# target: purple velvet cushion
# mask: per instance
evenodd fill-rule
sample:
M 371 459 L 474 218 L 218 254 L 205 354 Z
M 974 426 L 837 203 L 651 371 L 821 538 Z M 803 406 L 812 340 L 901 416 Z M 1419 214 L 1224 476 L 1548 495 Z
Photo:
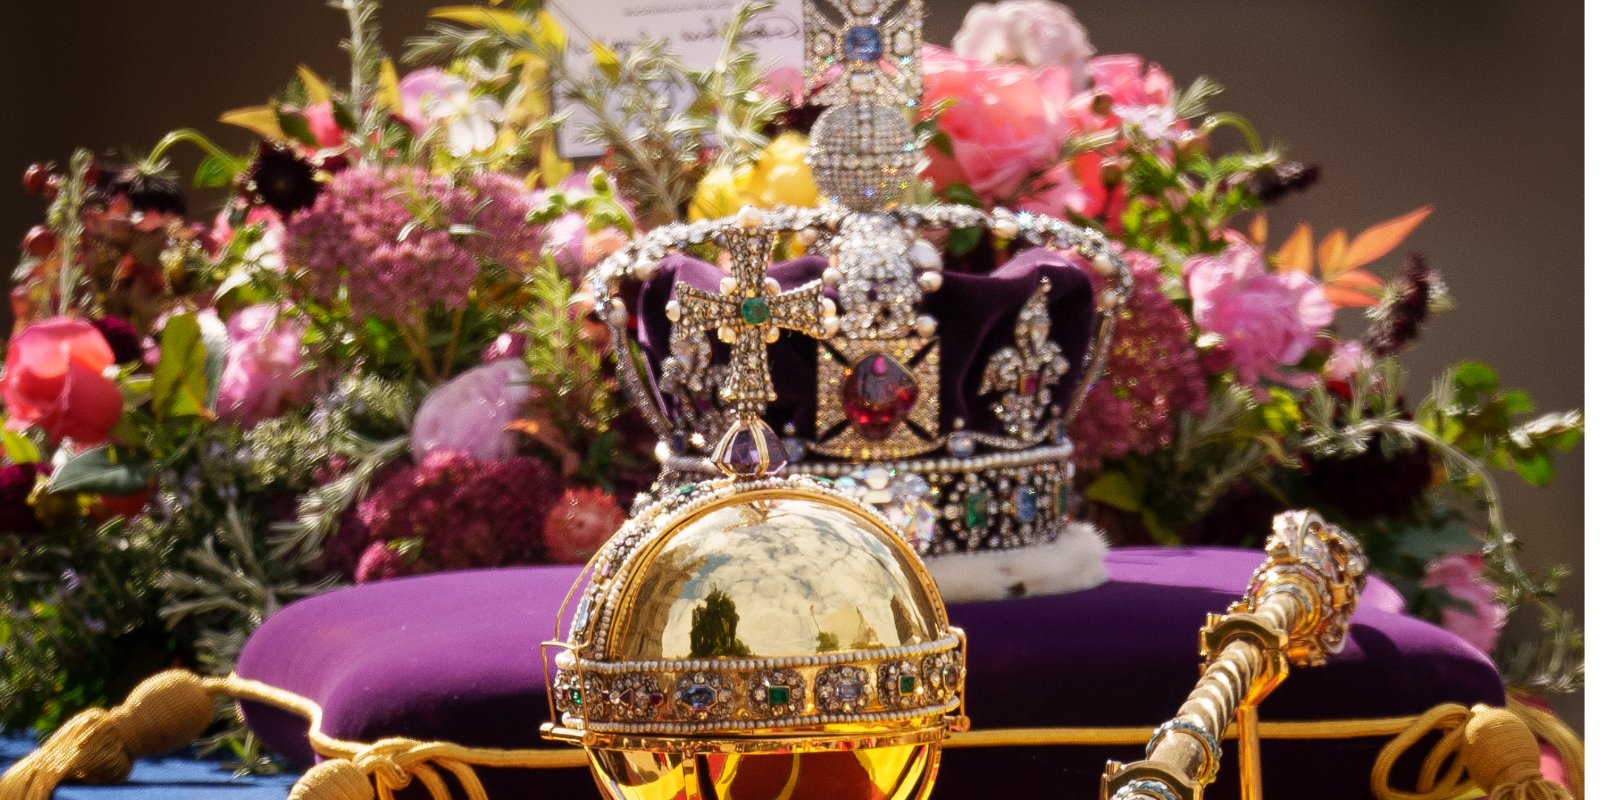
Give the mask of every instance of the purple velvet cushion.
M 508 748 L 546 747 L 536 732 L 548 713 L 537 648 L 555 632 L 554 618 L 577 567 L 539 567 L 439 574 L 380 583 L 317 596 L 287 607 L 267 621 L 248 642 L 239 660 L 238 674 L 312 698 L 324 709 L 323 732 L 337 738 L 368 741 L 396 735 Z M 1110 552 L 1110 582 L 1085 592 L 950 607 L 951 617 L 970 637 L 968 709 L 976 728 L 1154 725 L 1174 713 L 1197 676 L 1196 634 L 1207 612 L 1220 611 L 1238 596 L 1262 555 L 1254 550 L 1127 548 Z M 1263 720 L 1319 720 L 1412 715 L 1441 702 L 1502 704 L 1504 691 L 1491 662 L 1467 644 L 1435 626 L 1403 615 L 1399 594 L 1380 581 L 1370 583 L 1345 650 L 1323 668 L 1296 670 L 1263 706 Z M 1137 759 L 1138 749 L 1094 747 L 951 749 L 941 772 L 939 797 L 990 797 L 1000 775 L 1022 796 L 1093 791 L 1106 758 Z M 1356 739 L 1337 742 L 1269 742 L 1265 750 L 1267 791 L 1322 797 L 1360 797 L 1381 739 Z M 492 793 L 586 797 L 594 791 L 585 769 L 485 772 Z M 304 721 L 272 709 L 246 706 L 250 726 L 275 748 L 300 761 L 311 760 Z M 1231 763 L 1210 794 L 1234 797 Z
M 921 310 L 939 321 L 941 424 L 947 431 L 957 417 L 976 430 L 1000 433 L 1000 424 L 979 396 L 982 375 L 991 355 L 1002 348 L 1015 346 L 1015 325 L 1020 311 L 1045 277 L 1052 281 L 1046 304 L 1053 322 L 1049 336 L 1067 355 L 1071 368 L 1051 390 L 1056 398 L 1069 398 L 1081 377 L 1095 308 L 1093 287 L 1086 272 L 1069 259 L 1043 248 L 1023 251 L 989 275 L 946 272 L 942 288 L 926 296 Z M 817 341 L 786 330 L 768 352 L 778 401 L 769 404 L 767 419 L 780 431 L 791 421 L 801 437 L 815 436 Z M 716 266 L 685 256 L 671 256 L 663 261 L 656 276 L 640 288 L 638 338 L 648 361 L 656 369 L 669 352 L 671 325 L 664 313 L 679 281 L 715 293 L 725 273 Z M 786 290 L 820 278 L 827 264 L 820 256 L 808 256 L 774 265 L 769 274 Z M 727 348 L 712 336 L 713 360 L 725 363 Z M 829 288 L 827 295 L 837 301 L 837 293 Z

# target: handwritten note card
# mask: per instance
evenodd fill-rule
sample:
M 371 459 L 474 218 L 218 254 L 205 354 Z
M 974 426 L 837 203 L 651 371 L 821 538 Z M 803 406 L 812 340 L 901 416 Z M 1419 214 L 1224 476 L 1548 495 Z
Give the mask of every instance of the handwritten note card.
M 669 48 L 693 68 L 710 67 L 720 54 L 723 36 L 738 0 L 554 0 L 549 8 L 567 28 L 569 36 L 568 58 L 571 69 L 586 71 L 594 68 L 589 43 L 597 40 L 619 54 L 647 38 L 664 40 Z M 802 0 L 775 0 L 773 7 L 752 21 L 746 30 L 768 67 L 790 66 L 799 69 L 803 59 Z M 577 109 L 561 130 L 559 145 L 565 157 L 599 156 L 601 146 L 583 141 L 581 132 L 586 116 Z

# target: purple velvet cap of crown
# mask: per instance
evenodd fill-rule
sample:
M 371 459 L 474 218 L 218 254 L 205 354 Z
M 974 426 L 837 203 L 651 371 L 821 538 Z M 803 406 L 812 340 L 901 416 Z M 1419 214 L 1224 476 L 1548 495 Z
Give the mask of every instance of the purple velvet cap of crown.
M 537 730 L 549 713 L 537 644 L 552 635 L 561 599 L 581 569 L 563 566 L 443 573 L 349 588 L 296 602 L 267 620 L 247 643 L 237 664 L 238 675 L 306 696 L 321 705 L 323 734 L 358 742 L 398 736 L 499 748 L 567 747 L 539 740 Z M 1195 633 L 1208 612 L 1222 612 L 1237 596 L 1262 556 L 1258 551 L 1219 548 L 1120 548 L 1107 556 L 1108 583 L 1082 592 L 948 607 L 951 621 L 968 632 L 968 709 L 976 728 L 1150 726 L 1171 717 L 1196 679 Z M 1366 719 L 1418 714 L 1441 702 L 1504 704 L 1504 691 L 1490 659 L 1455 636 L 1404 613 L 1399 594 L 1379 580 L 1371 580 L 1354 617 L 1347 647 L 1321 668 L 1296 669 L 1262 706 L 1264 720 Z M 1106 759 L 1137 760 L 1141 748 L 1081 746 L 954 749 L 945 753 L 936 797 L 1048 796 L 1092 793 Z M 1363 795 L 1374 757 L 1387 739 L 1367 738 L 1264 743 L 1266 792 L 1330 800 Z M 492 797 L 594 797 L 592 780 L 584 769 L 518 770 L 482 770 Z M 245 702 L 248 724 L 274 749 L 302 762 L 311 758 L 303 719 Z M 1231 742 L 1225 772 L 1206 794 L 1236 797 Z
M 940 348 L 940 426 L 948 432 L 954 419 L 962 418 L 973 431 L 1000 433 L 999 423 L 987 407 L 992 398 L 981 398 L 978 392 L 989 357 L 1002 348 L 1015 346 L 1017 317 L 1044 277 L 1051 281 L 1047 304 L 1051 321 L 1050 338 L 1063 348 L 1072 369 L 1051 389 L 1056 403 L 1065 409 L 1084 372 L 1095 309 L 1095 294 L 1088 273 L 1067 255 L 1041 248 L 1023 251 L 989 275 L 945 272 L 941 289 L 925 295 L 919 311 L 937 319 Z M 817 345 L 814 339 L 786 330 L 768 350 L 769 364 L 778 400 L 769 405 L 767 420 L 779 430 L 792 421 L 798 435 L 809 439 L 815 435 L 817 368 Z M 640 289 L 637 338 L 651 368 L 659 376 L 659 366 L 668 353 L 672 325 L 664 313 L 667 302 L 674 298 L 679 281 L 715 293 L 726 273 L 712 264 L 679 254 L 662 260 L 658 273 Z M 773 265 L 768 273 L 785 291 L 820 278 L 827 265 L 825 258 L 813 255 Z M 728 349 L 708 333 L 713 344 L 713 360 L 725 364 Z M 830 289 L 827 294 L 837 302 L 837 293 Z

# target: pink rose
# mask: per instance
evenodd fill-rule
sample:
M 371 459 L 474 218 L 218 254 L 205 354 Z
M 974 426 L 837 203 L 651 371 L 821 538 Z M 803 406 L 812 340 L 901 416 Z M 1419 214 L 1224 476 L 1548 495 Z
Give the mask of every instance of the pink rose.
M 1048 170 L 1059 161 L 1060 148 L 1076 126 L 1068 105 L 1072 95 L 1072 79 L 1069 69 L 1060 66 L 1033 68 L 1009 64 L 986 64 L 928 44 L 924 49 L 925 95 L 926 104 L 955 101 L 939 118 L 939 127 L 949 138 L 952 152 L 949 156 L 932 147 L 928 175 L 940 189 L 951 183 L 964 182 L 988 202 L 1010 201 L 1030 176 Z
M 1109 196 L 1106 185 L 1101 176 L 1101 155 L 1091 152 L 1082 154 L 1072 161 L 1055 165 L 1045 172 L 1040 181 L 1041 189 L 1019 198 L 1016 204 L 1017 209 L 1059 217 L 1065 216 L 1067 210 L 1086 217 L 1097 217 L 1106 209 Z
M 8 429 L 19 430 L 32 426 L 42 428 L 54 442 L 66 437 L 83 446 L 103 443 L 123 412 L 123 399 L 117 384 L 103 373 L 116 362 L 113 352 L 105 337 L 88 321 L 58 316 L 29 325 L 11 339 L 6 358 L 4 375 L 0 377 L 0 397 L 4 400 Z
M 1441 613 L 1441 626 L 1488 654 L 1494 649 L 1507 618 L 1507 609 L 1499 602 L 1497 589 L 1483 574 L 1484 565 L 1480 554 L 1469 552 L 1445 555 L 1429 564 L 1419 585 L 1423 588 L 1443 589 L 1455 600 L 1468 604 L 1468 609 L 1447 606 Z
M 1094 90 L 1110 98 L 1112 115 L 1137 128 L 1147 137 L 1154 140 L 1173 140 L 1186 128 L 1177 119 L 1173 105 L 1174 87 L 1172 78 L 1156 64 L 1147 65 L 1142 57 L 1130 54 L 1095 57 L 1088 62 Z
M 952 48 L 956 54 L 988 63 L 1015 62 L 1034 67 L 1060 66 L 1067 68 L 1072 77 L 1070 88 L 1075 94 L 1088 84 L 1088 59 L 1095 54 L 1086 32 L 1067 7 L 1048 0 L 1003 0 L 997 4 L 977 3 L 969 9 L 960 29 L 952 41 Z
M 508 459 L 515 454 L 516 439 L 506 428 L 521 415 L 524 406 L 533 396 L 526 365 L 515 359 L 502 359 L 470 369 L 431 391 L 418 408 L 412 427 L 412 456 L 420 463 L 429 453 L 447 451 L 462 453 L 477 461 L 496 461 Z
M 1292 384 L 1297 380 L 1284 375 L 1279 368 L 1299 363 L 1314 344 L 1319 331 L 1333 322 L 1333 310 L 1319 284 L 1302 272 L 1268 273 L 1264 253 L 1256 246 L 1238 237 L 1230 237 L 1230 242 L 1221 255 L 1192 257 L 1183 267 L 1193 305 L 1193 320 L 1202 331 L 1219 335 L 1228 348 L 1239 382 L 1252 386 L 1265 377 Z
M 229 346 L 218 393 L 217 410 L 219 417 L 248 426 L 280 414 L 290 405 L 304 400 L 309 387 L 309 375 L 303 371 L 301 344 L 305 331 L 305 323 L 282 317 L 280 308 L 271 304 L 256 304 L 238 311 L 227 322 Z

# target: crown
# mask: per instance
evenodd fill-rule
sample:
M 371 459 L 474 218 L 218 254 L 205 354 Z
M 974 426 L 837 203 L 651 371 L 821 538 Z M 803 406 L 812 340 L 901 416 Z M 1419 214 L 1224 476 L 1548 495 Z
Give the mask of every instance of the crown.
M 730 449 L 744 454 L 745 472 L 768 468 L 832 478 L 836 487 L 885 511 L 926 557 L 1054 543 L 1073 507 L 1068 423 L 1102 368 L 1115 318 L 1132 286 L 1128 268 L 1103 234 L 1049 216 L 955 205 L 904 205 L 920 154 L 905 109 L 920 100 L 921 1 L 848 0 L 843 6 L 824 1 L 807 7 L 807 88 L 828 106 L 812 128 L 808 162 L 827 203 L 818 208 L 743 209 L 733 218 L 667 224 L 637 238 L 597 265 L 588 280 L 612 334 L 624 387 L 660 437 L 661 492 L 724 470 Z M 1016 255 L 988 275 L 946 272 L 939 241 L 977 228 Z M 734 368 L 752 348 L 760 349 L 758 371 Z M 728 422 L 753 415 L 765 421 L 760 430 Z M 799 257 L 772 265 L 776 248 Z

